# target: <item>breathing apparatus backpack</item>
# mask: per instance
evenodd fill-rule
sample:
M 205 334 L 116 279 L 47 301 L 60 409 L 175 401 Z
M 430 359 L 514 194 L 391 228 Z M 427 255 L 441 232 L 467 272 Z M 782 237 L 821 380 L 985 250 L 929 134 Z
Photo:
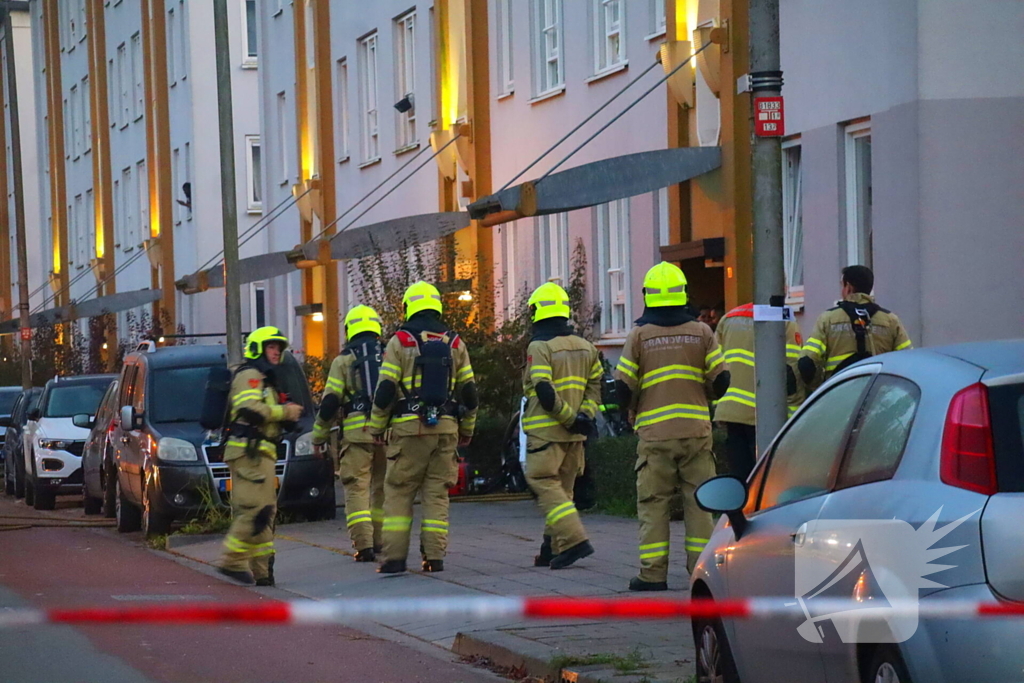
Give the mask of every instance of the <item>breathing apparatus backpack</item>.
M 355 344 L 350 344 L 346 347 L 346 351 L 351 352 L 355 359 L 350 369 L 352 386 L 361 386 L 360 390 L 345 407 L 345 415 L 356 412 L 369 414 L 372 408 L 371 399 L 378 382 L 383 353 L 379 338 L 374 337 Z
M 877 312 L 886 310 L 874 303 L 860 304 L 844 300 L 837 305 L 848 315 L 856 339 L 857 351 L 842 361 L 834 370 L 833 375 L 838 373 L 857 362 L 869 358 L 873 355 L 867 348 L 867 336 L 869 332 L 872 318 Z
M 456 402 L 452 400 L 451 385 L 453 361 L 452 356 L 452 349 L 460 343 L 459 337 L 449 332 L 443 334 L 428 332 L 416 336 L 406 331 L 399 331 L 398 335 L 403 346 L 418 345 L 419 353 L 414 362 L 414 379 L 412 392 L 407 394 L 407 410 L 418 415 L 427 426 L 436 426 L 442 415 L 455 415 L 457 410 Z M 415 379 L 419 380 L 417 387 Z

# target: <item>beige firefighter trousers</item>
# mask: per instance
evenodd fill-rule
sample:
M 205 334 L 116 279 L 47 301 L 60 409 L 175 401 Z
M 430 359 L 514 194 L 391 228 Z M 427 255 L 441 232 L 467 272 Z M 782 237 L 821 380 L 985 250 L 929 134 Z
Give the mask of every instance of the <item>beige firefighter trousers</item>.
M 573 500 L 573 492 L 576 479 L 584 470 L 584 442 L 548 442 L 532 437 L 527 438 L 526 475 L 527 483 L 536 495 L 538 503 L 545 515 L 545 527 L 544 534 L 551 537 L 552 551 L 556 555 L 588 539 Z
M 458 476 L 457 447 L 458 436 L 454 434 L 433 434 L 397 437 L 387 446 L 387 466 L 384 484 L 384 518 L 382 527 L 383 555 L 385 561 L 406 560 L 408 553 L 413 516 L 413 503 L 417 492 L 422 491 L 421 500 L 422 517 L 420 531 L 422 557 L 426 560 L 439 560 L 445 557 L 448 537 L 449 519 L 449 489 L 456 484 Z
M 381 547 L 381 530 L 384 513 L 384 481 L 386 466 L 385 447 L 369 443 L 356 443 L 344 441 L 341 446 L 338 474 L 345 491 L 345 501 L 346 523 L 353 546 L 357 551 Z
M 687 553 L 687 571 L 692 571 L 713 530 L 713 520 L 711 514 L 700 509 L 694 497 L 695 489 L 716 473 L 712 451 L 712 436 L 659 441 L 639 441 L 636 469 L 637 477 L 637 503 L 640 526 L 639 543 L 640 579 L 651 582 L 662 582 L 667 580 L 669 558 L 670 524 L 670 504 L 675 490 L 678 486 L 682 493 L 685 530 L 685 549 Z
M 267 457 L 244 455 L 228 461 L 231 477 L 231 492 L 232 522 L 223 543 L 222 568 L 234 571 L 251 571 L 255 579 L 269 577 L 269 562 L 274 553 L 274 527 L 277 497 L 276 488 L 275 461 Z

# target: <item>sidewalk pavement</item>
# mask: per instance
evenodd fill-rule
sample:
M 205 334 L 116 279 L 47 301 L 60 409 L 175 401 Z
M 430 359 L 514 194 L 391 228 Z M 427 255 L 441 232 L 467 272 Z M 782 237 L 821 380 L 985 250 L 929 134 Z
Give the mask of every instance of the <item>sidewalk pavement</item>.
M 584 522 L 597 553 L 560 572 L 533 566 L 533 556 L 538 550 L 542 533 L 542 515 L 530 499 L 507 502 L 452 503 L 449 549 L 444 572 L 432 574 L 419 573 L 418 536 L 413 534 L 408 574 L 386 577 L 375 573 L 373 564 L 354 563 L 341 508 L 336 521 L 287 525 L 278 528 L 276 574 L 278 588 L 312 600 L 345 597 L 422 597 L 486 595 L 519 596 L 541 595 L 596 596 L 628 594 L 627 583 L 637 570 L 637 520 L 584 513 Z M 485 622 L 459 618 L 379 621 L 386 628 L 471 658 L 485 658 L 501 666 L 556 681 L 562 680 L 562 669 L 573 671 L 563 680 L 685 683 L 692 678 L 695 657 L 689 621 L 635 621 L 623 622 L 502 620 Z M 206 564 L 214 564 L 220 555 L 220 537 L 171 536 L 168 547 L 171 552 Z M 685 569 L 684 532 L 681 523 L 673 523 L 669 593 L 632 595 L 682 596 L 689 582 Z

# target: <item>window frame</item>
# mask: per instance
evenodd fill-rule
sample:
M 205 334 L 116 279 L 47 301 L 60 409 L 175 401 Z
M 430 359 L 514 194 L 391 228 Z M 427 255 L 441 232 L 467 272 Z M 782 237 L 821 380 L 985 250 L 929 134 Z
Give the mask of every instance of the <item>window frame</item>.
M 67 104 L 67 111 L 70 118 L 70 122 L 65 119 L 65 126 L 70 127 L 70 136 L 71 148 L 70 152 L 72 160 L 77 160 L 81 155 L 81 130 L 79 110 L 80 110 L 80 94 L 78 83 L 74 83 L 69 89 Z
M 842 381 L 829 385 L 826 391 L 817 391 L 801 409 L 799 415 L 787 422 L 783 429 L 772 443 L 771 447 L 766 456 L 761 458 L 754 471 L 760 479 L 757 483 L 757 490 L 750 490 L 748 494 L 753 502 L 751 516 L 769 512 L 822 495 L 826 495 L 834 491 L 839 470 L 845 459 L 852 427 L 859 418 L 867 396 L 870 392 L 879 369 L 878 365 L 870 365 L 855 373 L 844 373 Z M 861 391 L 856 409 L 845 426 L 843 435 L 838 448 L 838 455 L 830 470 L 827 485 L 823 491 L 815 495 L 784 502 L 766 508 L 762 506 L 764 491 L 778 446 L 795 425 L 799 423 L 800 415 L 804 414 L 808 407 L 842 386 L 865 377 L 869 379 Z
M 129 38 L 130 69 L 132 80 L 133 120 L 137 121 L 144 116 L 145 104 L 144 68 L 142 50 L 141 33 L 137 32 Z
M 359 53 L 358 67 L 362 161 L 363 166 L 373 164 L 381 159 L 379 92 L 379 33 L 375 30 L 358 39 Z
M 535 227 L 537 238 L 538 257 L 537 262 L 538 278 L 539 282 L 556 282 L 565 288 L 570 277 L 571 259 L 569 248 L 569 237 L 568 216 L 566 212 L 551 214 L 536 217 Z M 556 271 L 554 262 L 557 255 L 559 263 Z M 552 247 L 557 246 L 557 251 Z M 561 250 L 561 254 L 555 253 Z
M 291 178 L 289 158 L 288 134 L 287 105 L 287 95 L 286 91 L 281 91 L 276 94 L 276 109 L 278 141 L 277 150 L 280 156 L 278 160 L 281 165 L 281 178 L 279 182 L 279 186 L 285 186 L 289 183 Z
M 598 77 L 618 71 L 627 65 L 628 61 L 625 54 L 626 15 L 626 3 L 622 0 L 591 0 L 591 40 L 593 76 Z M 615 4 L 618 8 L 618 27 L 615 32 L 618 42 L 618 58 L 612 61 L 608 48 L 612 33 L 608 21 L 609 8 Z
M 649 0 L 649 33 L 644 39 L 650 41 L 665 36 L 667 31 L 667 19 L 666 0 Z
M 116 48 L 117 62 L 118 106 L 120 125 L 121 129 L 126 128 L 131 120 L 131 108 L 129 100 L 129 93 L 127 84 L 130 67 L 127 42 L 123 42 Z
M 892 374 L 878 373 L 868 388 L 851 428 L 848 432 L 842 456 L 835 475 L 833 490 L 841 490 L 892 479 L 898 470 L 910 439 L 917 416 L 920 410 L 922 394 L 921 387 L 909 378 Z M 871 400 L 874 396 L 877 388 L 892 382 L 896 382 L 910 386 L 915 396 L 915 406 L 906 431 L 906 437 L 898 455 L 890 470 L 880 476 L 868 475 L 844 483 L 843 478 L 857 443 L 857 439 Z
M 165 25 L 166 30 L 165 41 L 165 46 L 167 53 L 168 87 L 173 87 L 177 85 L 178 78 L 177 61 L 177 54 L 178 48 L 177 44 L 180 17 L 176 13 L 176 8 L 173 4 L 166 10 Z
M 594 221 L 597 240 L 599 284 L 599 296 L 601 315 L 600 330 L 603 339 L 624 340 L 629 331 L 632 315 L 630 277 L 631 252 L 630 247 L 630 220 L 631 206 L 628 198 L 596 206 L 594 210 Z M 623 313 L 623 325 L 620 329 L 614 323 L 616 307 L 621 305 Z M 613 287 L 616 274 L 622 279 L 621 287 L 617 288 Z M 613 258 L 616 250 L 621 262 L 614 268 Z M 613 232 L 617 233 L 617 244 L 613 242 Z M 621 302 L 614 299 L 618 294 L 622 296 Z
M 138 219 L 133 229 L 132 223 L 128 223 L 128 230 L 127 234 L 128 242 L 127 249 L 132 249 L 149 237 L 150 227 L 149 212 L 150 208 L 148 187 L 149 182 L 146 159 L 142 159 L 134 164 L 135 171 L 134 194 L 133 203 L 137 203 L 138 213 Z
M 873 231 L 871 189 L 873 185 L 873 175 L 871 166 L 868 167 L 868 198 L 866 220 L 862 225 L 860 208 L 863 190 L 858 172 L 859 168 L 857 157 L 857 141 L 868 137 L 869 145 L 872 135 L 870 118 L 844 125 L 844 151 L 845 189 L 843 213 L 845 217 L 845 265 L 865 265 L 872 268 L 873 256 L 872 235 Z M 867 236 L 863 235 L 865 224 L 867 228 Z
M 802 209 L 803 189 L 802 183 L 803 171 L 801 138 L 798 136 L 782 141 L 783 238 L 784 244 L 784 264 L 786 287 L 786 304 L 803 307 L 805 292 L 804 288 L 803 215 Z M 795 180 L 790 169 L 793 155 L 798 160 Z M 800 273 L 799 282 L 795 282 L 794 273 L 797 269 Z
M 531 60 L 533 64 L 533 100 L 539 100 L 564 91 L 565 87 L 564 22 L 564 10 L 562 0 L 531 0 L 531 21 L 533 25 L 531 33 Z M 548 33 L 554 34 L 556 47 L 553 58 L 548 48 Z M 554 61 L 556 74 L 553 82 L 548 82 L 548 68 Z M 551 12 L 554 23 L 546 23 L 549 8 Z
M 263 210 L 262 191 L 263 161 L 261 138 L 256 134 L 245 135 L 246 163 L 247 210 L 251 214 L 262 214 Z M 260 162 L 259 178 L 256 177 L 256 167 L 254 155 L 254 148 L 259 148 Z
M 350 160 L 350 128 L 349 105 L 349 82 L 348 61 L 347 57 L 342 57 L 337 60 L 335 67 L 335 71 L 336 142 L 338 153 L 338 164 Z
M 253 69 L 258 68 L 259 59 L 258 8 L 256 0 L 242 0 L 241 4 L 242 38 L 241 43 L 242 55 L 241 68 L 246 69 Z M 249 41 L 249 11 L 250 3 L 253 9 L 253 18 L 257 24 L 257 30 L 255 30 L 253 35 L 255 42 L 255 54 L 251 51 Z
M 394 45 L 394 67 L 395 101 L 397 102 L 407 96 L 411 97 L 412 108 L 403 114 L 395 110 L 396 144 L 396 153 L 408 150 L 418 146 L 418 136 L 416 128 L 416 99 L 415 95 L 416 85 L 416 36 L 417 20 L 415 8 L 397 17 L 393 22 Z M 379 61 L 379 51 L 377 57 Z
M 495 21 L 496 66 L 495 67 L 497 99 L 501 99 L 515 93 L 514 70 L 514 28 L 512 10 L 512 0 L 496 0 Z

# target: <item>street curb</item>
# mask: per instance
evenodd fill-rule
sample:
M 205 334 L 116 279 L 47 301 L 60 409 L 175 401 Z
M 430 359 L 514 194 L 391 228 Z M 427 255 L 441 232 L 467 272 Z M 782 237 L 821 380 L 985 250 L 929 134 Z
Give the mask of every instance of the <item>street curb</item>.
M 171 534 L 166 537 L 166 551 L 172 551 L 176 548 L 180 548 L 201 543 L 207 542 L 220 536 L 216 534 L 207 534 L 185 535 Z
M 562 653 L 560 650 L 523 638 L 496 630 L 467 633 L 457 632 L 452 648 L 455 653 L 463 657 L 472 656 L 487 658 L 496 665 L 522 671 L 532 676 L 539 677 L 549 681 L 561 681 L 561 670 L 551 665 L 552 659 Z

